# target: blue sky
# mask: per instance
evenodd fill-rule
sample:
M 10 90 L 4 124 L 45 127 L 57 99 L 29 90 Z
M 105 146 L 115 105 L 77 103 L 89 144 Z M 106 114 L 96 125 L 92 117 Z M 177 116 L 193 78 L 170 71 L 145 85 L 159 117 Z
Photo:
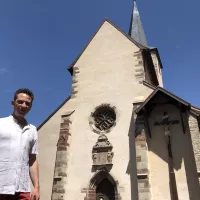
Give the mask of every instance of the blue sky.
M 35 96 L 35 100 L 32 111 L 27 116 L 28 120 L 37 126 L 41 123 L 70 95 L 71 83 L 71 77 L 66 69 L 73 61 L 84 47 L 106 16 L 124 31 L 128 32 L 133 4 L 133 0 L 102 0 L 98 1 L 94 0 L 20 0 L 1 0 L 0 5 L 0 84 L 1 99 L 0 108 L 1 112 L 0 117 L 8 116 L 12 111 L 10 103 L 13 98 L 13 94 L 19 87 L 27 87 L 34 91 Z M 152 0 L 138 0 L 137 4 L 146 34 L 149 45 L 158 48 L 164 67 L 163 72 L 164 86 L 165 88 L 195 105 L 200 107 L 200 97 L 199 88 L 200 66 L 199 52 L 200 36 L 199 13 L 200 2 L 197 0 L 188 1 L 184 0 L 168 1 Z

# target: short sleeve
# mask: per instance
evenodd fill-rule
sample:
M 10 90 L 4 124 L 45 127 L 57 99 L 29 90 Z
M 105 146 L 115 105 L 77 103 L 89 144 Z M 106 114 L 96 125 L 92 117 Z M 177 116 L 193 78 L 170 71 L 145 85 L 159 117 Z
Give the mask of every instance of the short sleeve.
M 34 154 L 38 154 L 38 133 L 35 127 L 33 130 L 33 139 L 32 143 L 31 152 L 29 153 Z

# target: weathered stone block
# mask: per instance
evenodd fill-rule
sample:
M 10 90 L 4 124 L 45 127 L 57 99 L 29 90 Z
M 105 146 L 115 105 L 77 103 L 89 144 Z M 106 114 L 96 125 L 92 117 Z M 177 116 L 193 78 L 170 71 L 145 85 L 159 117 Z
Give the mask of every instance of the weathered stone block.
M 193 149 L 195 157 L 196 164 L 197 168 L 197 171 L 200 171 L 200 135 L 198 123 L 197 118 L 194 116 L 190 115 L 189 118 L 189 125 L 191 137 L 192 141 Z

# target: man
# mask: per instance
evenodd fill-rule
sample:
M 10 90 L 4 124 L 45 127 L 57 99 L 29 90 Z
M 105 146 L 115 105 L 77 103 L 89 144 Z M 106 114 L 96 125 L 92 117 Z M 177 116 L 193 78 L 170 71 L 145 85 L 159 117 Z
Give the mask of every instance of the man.
M 0 118 L 0 200 L 39 200 L 39 180 L 38 163 L 36 157 L 37 152 L 38 154 L 38 139 L 36 127 L 28 123 L 24 117 L 31 109 L 34 98 L 33 94 L 30 90 L 26 89 L 20 89 L 15 92 L 14 96 L 14 100 L 12 100 L 13 112 L 11 116 L 4 118 Z M 31 195 L 30 193 L 30 177 L 34 188 Z

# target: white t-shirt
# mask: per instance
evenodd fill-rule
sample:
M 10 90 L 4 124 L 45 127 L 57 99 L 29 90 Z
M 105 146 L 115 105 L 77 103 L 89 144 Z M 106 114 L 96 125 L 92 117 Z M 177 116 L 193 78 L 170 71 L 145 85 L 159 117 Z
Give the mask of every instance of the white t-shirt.
M 4 118 L 0 118 L 0 194 L 13 194 L 16 192 L 30 192 L 30 185 L 29 164 L 29 154 L 38 154 L 38 136 L 36 127 L 30 124 L 27 125 L 22 129 L 13 116 L 11 116 Z

